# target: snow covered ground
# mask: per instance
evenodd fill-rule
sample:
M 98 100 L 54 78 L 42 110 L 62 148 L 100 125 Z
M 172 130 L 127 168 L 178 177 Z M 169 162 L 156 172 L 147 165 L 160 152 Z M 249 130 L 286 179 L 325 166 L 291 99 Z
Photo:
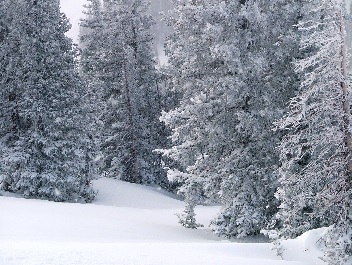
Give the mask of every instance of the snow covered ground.
M 208 227 L 211 218 L 215 215 L 219 208 L 214 206 L 208 207 L 202 206 L 197 208 L 198 221 L 206 226 L 202 229 L 190 230 L 181 227 L 174 213 L 182 211 L 183 203 L 164 191 L 154 188 L 136 185 L 103 178 L 93 183 L 100 192 L 94 204 L 68 204 L 12 197 L 7 194 L 0 196 L 0 265 L 186 265 L 320 265 L 324 264 L 318 257 L 322 255 L 317 246 L 322 230 L 311 231 L 295 240 L 291 240 L 285 243 L 287 250 L 284 255 L 284 260 L 276 256 L 269 243 L 260 243 L 238 242 L 233 242 L 219 238 L 213 235 Z

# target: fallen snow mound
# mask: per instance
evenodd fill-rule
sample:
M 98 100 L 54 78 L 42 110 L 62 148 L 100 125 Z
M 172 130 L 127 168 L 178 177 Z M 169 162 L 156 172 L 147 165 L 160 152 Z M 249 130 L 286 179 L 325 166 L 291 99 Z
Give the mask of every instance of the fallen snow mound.
M 159 209 L 178 208 L 182 208 L 184 204 L 182 201 L 177 200 L 175 195 L 160 188 L 153 187 L 134 184 L 112 179 L 102 178 L 95 181 L 94 186 L 98 193 L 97 199 L 92 204 L 120 207 L 148 209 Z
M 323 246 L 323 242 L 322 240 L 327 228 L 320 228 L 313 230 L 309 231 L 295 239 L 287 240 L 282 243 L 283 246 L 286 250 L 283 255 L 284 260 L 297 260 L 297 252 L 300 255 L 299 260 L 309 260 L 313 257 L 319 257 L 317 258 L 324 256 L 321 250 Z

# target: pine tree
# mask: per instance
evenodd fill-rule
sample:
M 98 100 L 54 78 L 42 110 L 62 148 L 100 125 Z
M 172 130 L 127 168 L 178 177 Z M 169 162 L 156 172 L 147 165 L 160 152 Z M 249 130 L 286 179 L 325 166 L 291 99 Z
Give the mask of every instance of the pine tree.
M 1 153 L 5 155 L 13 146 L 16 150 L 7 158 L 14 161 L 23 159 L 23 155 L 20 150 L 16 149 L 14 146 L 18 139 L 21 127 L 19 118 L 18 101 L 23 91 L 21 86 L 22 74 L 18 66 L 21 64 L 21 53 L 20 49 L 21 37 L 24 31 L 19 27 L 15 26 L 19 24 L 19 20 L 24 14 L 24 6 L 22 2 L 15 3 L 12 1 L 1 1 L 0 4 L 0 77 L 1 101 L 0 120 L 1 149 Z M 14 168 L 10 174 L 1 174 L 0 181 L 1 188 L 7 190 L 11 190 L 14 184 L 14 175 L 17 175 Z M 0 168 L 2 169 L 5 167 L 6 161 L 2 161 Z M 18 14 L 15 16 L 15 11 Z
M 84 12 L 85 18 L 81 20 L 80 27 L 81 27 L 80 40 L 80 44 L 82 47 L 80 62 L 81 70 L 82 72 L 89 81 L 89 83 L 93 83 L 99 81 L 98 76 L 97 76 L 101 69 L 99 65 L 100 59 L 102 55 L 103 49 L 102 49 L 104 41 L 103 38 L 103 30 L 102 5 L 100 0 L 88 0 L 88 4 L 84 6 L 86 7 Z
M 20 19 L 12 21 L 11 27 L 14 31 L 18 30 L 21 34 L 17 44 L 13 38 L 8 42 L 18 47 L 18 54 L 9 54 L 11 60 L 18 59 L 19 64 L 11 64 L 17 74 L 12 76 L 11 80 L 20 90 L 7 98 L 12 102 L 16 102 L 16 117 L 19 129 L 13 130 L 16 136 L 12 142 L 2 141 L 3 149 L 1 155 L 2 166 L 0 171 L 4 179 L 11 178 L 11 191 L 21 193 L 27 196 L 52 199 L 58 201 L 91 201 L 94 197 L 94 193 L 91 188 L 92 170 L 90 162 L 91 147 L 91 141 L 84 131 L 82 118 L 84 114 L 80 109 L 80 96 L 84 87 L 75 68 L 75 52 L 72 47 L 72 41 L 63 35 L 69 28 L 69 24 L 65 16 L 60 13 L 59 1 L 55 0 L 47 1 L 42 0 L 32 1 L 27 0 L 16 2 Z M 14 90 L 6 82 L 3 86 L 3 91 Z
M 80 27 L 79 43 L 80 51 L 80 58 L 79 63 L 81 76 L 87 88 L 86 92 L 82 98 L 82 103 L 85 107 L 85 119 L 88 125 L 86 130 L 91 135 L 94 145 L 96 158 L 94 159 L 96 168 L 100 168 L 101 164 L 100 157 L 101 159 L 100 144 L 100 136 L 102 132 L 102 127 L 99 115 L 101 114 L 101 110 L 105 108 L 102 98 L 104 85 L 101 78 L 102 77 L 103 65 L 101 61 L 103 54 L 104 33 L 103 30 L 102 5 L 101 0 L 88 0 L 84 12 L 85 18 L 81 20 Z
M 20 33 L 13 28 L 14 21 L 11 24 L 11 17 L 14 13 L 15 5 L 8 1 L 1 1 L 0 4 L 0 70 L 1 107 L 0 114 L 1 112 L 0 119 L 1 124 L 0 128 L 1 132 L 1 153 L 5 152 L 6 148 L 14 143 L 16 139 L 18 129 L 17 112 L 17 102 L 14 102 L 16 97 L 14 96 L 18 91 L 16 83 L 13 77 L 11 80 L 10 76 L 16 76 L 11 65 L 16 65 L 15 60 L 16 62 L 19 50 L 15 48 L 19 40 Z M 0 181 L 1 188 L 6 190 L 11 188 L 13 181 L 11 175 L 5 175 L 1 174 Z M 3 168 L 3 161 L 1 164 L 1 168 Z M 10 37 L 14 41 L 10 42 Z
M 165 137 L 162 133 L 162 127 L 158 119 L 160 115 L 160 94 L 156 85 L 157 77 L 151 46 L 152 38 L 149 31 L 153 23 L 152 18 L 147 14 L 148 6 L 144 1 L 105 0 L 101 13 L 102 29 L 94 30 L 94 26 L 98 13 L 93 10 L 97 4 L 91 4 L 92 18 L 86 20 L 85 26 L 89 28 L 87 36 L 93 39 L 100 38 L 99 42 L 89 41 L 83 51 L 83 65 L 90 62 L 95 63 L 94 69 L 88 69 L 83 66 L 83 73 L 90 75 L 99 83 L 100 97 L 100 103 L 103 108 L 100 112 L 101 134 L 100 145 L 103 156 L 101 171 L 105 176 L 123 179 L 127 181 L 139 183 L 143 182 L 160 184 L 165 181 L 165 175 L 162 168 L 160 155 L 152 152 L 161 147 Z M 97 47 L 92 46 L 98 43 Z
M 329 231 L 326 238 L 328 249 L 325 257 L 329 264 L 350 264 L 349 260 L 352 253 L 351 248 L 350 191 L 351 162 L 350 158 L 352 146 L 351 142 L 350 121 L 349 87 L 347 83 L 347 61 L 343 13 L 343 1 L 304 1 L 306 13 L 298 27 L 302 34 L 301 49 L 308 50 L 310 54 L 297 62 L 297 69 L 304 74 L 299 94 L 291 100 L 289 115 L 279 123 L 282 128 L 288 130 L 289 134 L 285 137 L 281 145 L 281 187 L 278 193 L 282 201 L 281 217 L 283 222 L 282 236 L 295 237 L 310 229 L 327 225 L 335 224 Z
M 217 12 L 207 1 L 197 1 L 183 0 L 174 2 L 175 6 L 168 22 L 173 28 L 173 32 L 166 42 L 166 53 L 170 63 L 164 71 L 170 78 L 170 90 L 175 91 L 181 97 L 176 107 L 168 112 L 164 112 L 161 119 L 172 132 L 171 138 L 172 142 L 171 147 L 161 151 L 165 157 L 173 161 L 168 172 L 168 177 L 171 182 L 180 186 L 178 192 L 184 196 L 187 204 L 184 214 L 179 215 L 181 224 L 187 227 L 197 228 L 194 216 L 194 206 L 204 200 L 204 185 L 205 175 L 212 174 L 206 170 L 211 170 L 213 152 L 208 153 L 214 144 L 213 140 L 217 137 L 217 141 L 222 142 L 222 132 L 214 130 L 210 131 L 212 125 L 221 109 L 221 102 L 218 98 L 216 89 L 217 68 L 221 66 L 221 62 L 213 58 L 211 48 L 217 33 L 215 28 L 209 28 L 210 33 L 206 32 L 206 24 L 222 15 L 221 11 Z M 215 136 L 209 138 L 209 133 Z
M 276 171 L 279 164 L 279 157 L 275 146 L 279 141 L 281 134 L 272 132 L 272 122 L 279 117 L 285 109 L 285 105 L 297 83 L 293 68 L 287 67 L 297 52 L 297 44 L 291 44 L 288 36 L 279 40 L 292 22 L 292 18 L 281 28 L 276 17 L 270 17 L 273 8 L 278 12 L 282 6 L 286 7 L 284 2 L 276 3 L 279 7 L 260 1 L 177 1 L 171 21 L 174 28 L 174 33 L 167 44 L 170 60 L 169 72 L 173 79 L 172 88 L 183 94 L 178 108 L 163 114 L 162 119 L 172 130 L 173 147 L 164 151 L 164 155 L 176 161 L 177 166 L 169 170 L 169 178 L 181 183 L 180 193 L 184 195 L 189 206 L 193 206 L 205 197 L 220 199 L 224 206 L 212 226 L 217 234 L 229 237 L 240 237 L 257 233 L 269 223 L 276 212 L 278 203 L 274 195 L 278 184 Z M 286 90 L 279 87 L 279 83 L 291 84 Z M 273 48 L 275 43 L 280 43 L 280 48 Z M 283 52 L 288 46 L 292 53 Z M 198 196 L 194 196 L 196 189 Z
M 292 3 L 285 1 L 277 1 L 270 3 L 263 1 L 232 2 L 226 6 L 227 13 L 232 15 L 227 18 L 223 32 L 224 41 L 218 54 L 223 58 L 226 67 L 235 73 L 232 79 L 228 77 L 222 80 L 223 86 L 232 87 L 227 92 L 227 105 L 228 110 L 226 147 L 222 158 L 217 165 L 218 174 L 221 181 L 219 190 L 221 201 L 225 205 L 213 223 L 215 233 L 229 237 L 243 237 L 248 235 L 257 234 L 271 222 L 277 210 L 278 202 L 274 195 L 278 186 L 277 177 L 277 169 L 279 165 L 279 156 L 276 147 L 281 137 L 281 132 L 273 132 L 273 122 L 285 112 L 285 104 L 296 89 L 298 81 L 291 64 L 298 52 L 297 42 L 290 36 L 295 17 L 295 11 L 289 11 L 292 7 Z M 285 19 L 281 20 L 284 15 Z

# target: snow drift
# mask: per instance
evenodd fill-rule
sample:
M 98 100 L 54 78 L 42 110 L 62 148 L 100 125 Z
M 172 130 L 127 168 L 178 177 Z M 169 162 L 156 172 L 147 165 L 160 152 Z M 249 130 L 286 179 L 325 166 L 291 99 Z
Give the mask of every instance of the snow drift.
M 324 264 L 319 258 L 322 254 L 318 248 L 321 229 L 309 232 L 295 240 L 291 240 L 284 243 L 287 250 L 284 255 L 284 260 L 276 256 L 270 243 L 233 242 L 214 236 L 208 227 L 210 220 L 218 211 L 220 207 L 208 206 L 201 206 L 197 208 L 197 215 L 199 222 L 203 223 L 206 227 L 196 230 L 188 230 L 179 225 L 175 212 L 181 212 L 184 205 L 182 201 L 176 199 L 173 195 L 159 189 L 103 178 L 95 181 L 94 186 L 100 191 L 96 200 L 93 204 L 71 204 L 19 198 L 6 196 L 0 196 L 0 265 L 9 265 L 70 264 L 104 265 L 108 264 L 127 265 L 231 265 L 285 265 L 320 265 Z

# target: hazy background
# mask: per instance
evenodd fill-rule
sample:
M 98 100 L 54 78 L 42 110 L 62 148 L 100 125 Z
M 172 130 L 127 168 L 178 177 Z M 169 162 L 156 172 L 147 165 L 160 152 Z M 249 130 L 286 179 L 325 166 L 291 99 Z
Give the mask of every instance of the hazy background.
M 170 30 L 161 20 L 160 12 L 167 12 L 171 7 L 171 0 L 151 0 L 150 12 L 153 16 L 156 21 L 156 25 L 154 25 L 153 30 L 155 40 L 154 41 L 154 49 L 157 56 L 160 64 L 163 64 L 167 61 L 163 50 L 163 46 L 165 39 L 165 37 L 169 34 Z M 83 5 L 88 2 L 85 0 L 60 0 L 61 4 L 61 11 L 65 13 L 70 20 L 72 26 L 71 30 L 66 34 L 73 39 L 75 43 L 78 43 L 79 31 L 79 25 L 80 19 L 84 17 L 83 11 L 84 9 Z
M 150 12 L 154 17 L 156 21 L 156 24 L 153 29 L 155 39 L 154 44 L 154 50 L 158 57 L 159 63 L 163 64 L 167 62 L 163 49 L 165 37 L 169 34 L 170 30 L 164 23 L 160 21 L 161 17 L 160 12 L 166 12 L 172 7 L 171 0 L 150 0 L 151 4 Z M 67 15 L 70 20 L 72 27 L 67 35 L 74 40 L 74 42 L 78 43 L 79 27 L 79 21 L 83 16 L 83 5 L 86 4 L 86 0 L 61 0 L 61 10 Z M 347 25 L 346 29 L 347 33 L 347 42 L 349 46 L 350 54 L 352 51 L 352 20 L 347 21 Z M 347 6 L 348 11 L 350 11 L 352 6 L 352 0 L 346 0 Z M 350 58 L 350 68 L 352 68 L 352 55 Z
M 70 22 L 72 26 L 71 30 L 69 31 L 67 35 L 71 38 L 77 43 L 78 42 L 79 26 L 79 19 L 83 17 L 82 10 L 83 12 L 83 6 L 86 2 L 86 0 L 60 0 L 61 4 L 61 11 L 65 13 L 70 20 Z

